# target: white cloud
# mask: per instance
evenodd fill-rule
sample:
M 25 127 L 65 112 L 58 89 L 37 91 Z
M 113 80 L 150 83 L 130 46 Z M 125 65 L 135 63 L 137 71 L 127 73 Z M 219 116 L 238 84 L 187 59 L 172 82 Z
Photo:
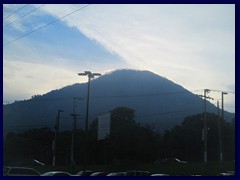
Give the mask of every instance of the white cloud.
M 5 59 L 3 66 L 3 74 L 4 78 L 3 83 L 3 93 L 7 95 L 12 95 L 8 96 L 11 100 L 15 99 L 19 99 L 21 97 L 26 97 L 27 99 L 36 94 L 43 94 L 54 89 L 58 89 L 68 85 L 73 84 L 77 82 L 83 81 L 84 79 L 77 76 L 76 72 L 75 72 L 54 66 L 39 64 L 26 62 L 12 61 L 6 61 Z
M 166 77 L 189 89 L 197 89 L 210 88 L 214 89 L 227 90 L 228 86 L 235 83 L 235 61 L 234 57 L 235 53 L 235 36 L 234 36 L 235 9 L 234 5 L 93 5 L 63 20 L 71 27 L 76 28 L 90 38 L 95 40 L 111 52 L 119 55 L 129 64 L 140 69 L 147 69 Z M 73 7 L 60 5 L 53 8 L 46 9 L 47 12 L 58 17 L 64 13 L 74 9 Z
M 235 39 L 234 32 L 235 12 L 234 5 L 145 5 L 91 5 L 61 20 L 70 27 L 74 27 L 91 39 L 102 45 L 106 49 L 110 52 L 118 55 L 131 67 L 138 69 L 147 69 L 170 79 L 188 89 L 197 89 L 210 88 L 215 89 L 228 90 L 229 85 L 235 84 L 235 50 Z M 59 18 L 85 5 L 59 5 L 55 4 L 42 7 L 45 12 Z M 89 67 L 90 69 L 94 64 L 86 63 L 83 68 Z M 104 69 L 115 69 L 116 66 L 112 65 Z M 94 66 L 97 72 L 98 66 Z M 67 62 L 62 58 L 62 62 Z
M 68 85 L 85 82 L 87 81 L 87 77 L 82 77 L 77 75 L 78 72 L 83 72 L 86 70 L 90 70 L 96 72 L 103 73 L 113 69 L 117 69 L 119 65 L 109 64 L 110 65 L 102 64 L 97 62 L 93 62 L 89 60 L 82 61 L 72 60 L 75 63 L 69 63 L 70 59 L 66 59 L 56 56 L 49 54 L 44 54 L 44 52 L 36 52 L 34 56 L 34 51 L 32 52 L 30 46 L 24 46 L 17 48 L 19 43 L 15 44 L 13 49 L 18 49 L 21 53 L 16 53 L 16 56 L 14 55 L 5 52 L 3 63 L 3 92 L 4 102 L 11 102 L 15 100 L 29 99 L 33 95 L 40 94 L 44 94 L 55 89 L 59 89 Z M 43 59 L 47 59 L 46 61 L 42 61 Z M 21 55 L 19 58 L 17 55 Z M 12 49 L 7 49 L 10 51 Z
M 220 19 L 226 16 L 221 14 L 227 10 L 234 15 L 234 9 L 228 5 L 190 5 L 186 6 L 182 5 L 177 5 L 173 6 L 169 5 L 92 5 L 78 12 L 63 20 L 71 27 L 75 27 L 90 38 L 95 40 L 111 52 L 115 53 L 122 57 L 126 62 L 137 68 L 151 70 L 169 78 L 182 85 L 190 89 L 193 88 L 206 87 L 215 82 L 217 88 L 223 89 L 227 87 L 220 87 L 221 81 L 230 71 L 231 75 L 228 80 L 234 83 L 234 72 L 233 65 L 225 65 L 228 64 L 234 64 L 234 59 L 226 59 L 232 54 L 234 54 L 234 34 L 230 33 L 235 30 L 233 26 L 230 32 L 222 28 L 229 24 L 225 24 L 229 19 Z M 55 16 L 60 17 L 65 13 L 72 11 L 76 7 L 69 5 L 56 5 L 53 7 L 48 7 L 45 10 Z M 218 74 L 216 66 L 226 70 Z M 224 56 L 213 59 L 215 54 L 220 54 Z M 230 16 L 230 22 L 234 20 L 234 16 Z M 229 66 L 229 70 L 225 68 Z

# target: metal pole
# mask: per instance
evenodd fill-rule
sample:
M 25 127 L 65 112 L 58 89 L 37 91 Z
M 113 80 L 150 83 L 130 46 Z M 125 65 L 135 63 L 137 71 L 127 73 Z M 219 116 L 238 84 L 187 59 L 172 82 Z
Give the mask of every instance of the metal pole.
M 99 73 L 93 73 L 90 71 L 84 71 L 84 73 L 78 73 L 79 76 L 86 76 L 87 74 L 88 78 L 87 97 L 86 113 L 86 117 L 85 128 L 86 133 L 88 130 L 88 116 L 89 112 L 88 114 L 89 110 L 89 100 L 90 88 L 90 84 L 91 78 L 94 78 L 96 76 L 101 76 L 101 74 Z
M 220 126 L 222 126 L 224 122 L 224 95 L 229 94 L 225 92 L 222 92 L 222 117 L 220 122 Z M 223 161 L 223 150 L 222 149 L 222 161 Z M 221 139 L 222 146 L 223 144 L 222 140 Z M 222 133 L 221 131 L 221 135 L 222 137 Z M 223 145 L 222 147 L 222 148 L 223 149 Z
M 208 89 L 204 89 L 204 161 L 206 164 L 207 160 L 207 125 L 206 110 L 206 94 L 209 90 Z
M 56 157 L 56 148 L 57 134 L 57 130 L 58 124 L 57 126 L 58 122 L 58 118 L 56 116 L 55 129 L 55 136 L 54 140 L 53 144 L 54 142 L 53 147 L 53 165 L 52 163 L 53 167 L 55 167 Z
M 83 172 L 85 172 L 86 168 L 86 164 L 87 148 L 87 141 L 88 143 L 87 138 L 88 126 L 88 122 L 89 106 L 89 100 L 90 88 L 91 74 L 89 74 L 88 77 L 88 82 L 87 95 L 87 99 L 86 114 L 85 129 L 85 136 L 84 140 L 85 140 L 84 146 L 84 150 L 83 165 Z
M 57 166 L 56 165 L 56 151 L 57 147 L 56 149 L 57 145 L 57 139 L 59 130 L 59 126 L 60 112 L 63 112 L 63 110 L 58 110 L 57 117 L 56 116 L 55 131 L 55 136 L 54 143 L 54 147 L 53 152 L 54 150 L 53 155 L 53 167 Z
M 222 92 L 222 119 L 224 122 L 224 95 L 229 94 L 225 92 Z
M 219 141 L 219 158 L 220 162 L 223 162 L 223 156 L 222 149 L 222 145 L 221 130 L 221 121 L 219 109 L 219 101 L 217 101 L 218 115 L 218 127 Z
M 87 75 L 88 77 L 87 98 L 86 113 L 85 131 L 85 136 L 84 140 L 85 138 L 84 149 L 83 165 L 83 172 L 85 172 L 86 161 L 86 157 L 87 153 L 86 154 L 87 148 L 87 139 L 88 125 L 88 121 L 89 115 L 88 117 L 89 111 L 89 102 L 90 88 L 90 84 L 91 78 L 94 78 L 94 76 L 101 76 L 101 74 L 99 73 L 93 73 L 90 71 L 86 71 L 83 73 L 78 73 L 79 77 L 80 76 L 84 75 L 83 76 Z
M 74 152 L 75 142 L 75 138 L 76 124 L 76 118 L 77 114 L 71 114 L 73 117 L 73 121 L 72 134 L 71 149 L 71 166 L 73 170 L 75 164 L 74 159 Z
M 224 96 L 223 92 L 221 93 L 222 97 L 222 120 L 224 120 L 224 97 L 222 96 Z
M 87 97 L 87 102 L 86 111 L 86 115 L 85 130 L 86 134 L 88 130 L 88 121 L 89 107 L 89 101 L 90 87 L 91 76 L 89 74 L 88 76 L 88 82 Z
M 78 100 L 82 100 L 80 99 L 82 98 L 74 97 L 73 102 L 73 114 L 70 115 L 73 116 L 72 129 L 72 134 L 71 149 L 71 155 L 70 160 L 71 158 L 71 162 L 70 166 L 71 165 L 73 171 L 75 165 L 74 156 L 75 141 L 76 125 L 76 119 L 79 114 L 74 113 L 76 112 L 76 101 Z
M 76 98 L 74 98 L 73 101 L 73 114 L 70 115 L 73 116 L 72 129 L 72 134 L 71 149 L 71 167 L 74 168 L 74 149 L 75 133 L 76 123 L 75 108 Z

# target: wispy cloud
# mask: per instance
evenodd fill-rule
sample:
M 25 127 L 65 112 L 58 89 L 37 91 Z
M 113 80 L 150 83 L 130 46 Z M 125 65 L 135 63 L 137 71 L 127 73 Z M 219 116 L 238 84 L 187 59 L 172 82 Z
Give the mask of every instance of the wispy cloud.
M 232 83 L 234 80 L 234 70 L 230 66 L 228 70 L 223 64 L 234 64 L 234 33 L 234 5 L 191 5 L 187 6 L 179 5 L 172 6 L 166 5 L 92 5 L 86 9 L 73 15 L 69 18 L 63 19 L 70 27 L 74 27 L 90 38 L 95 40 L 111 52 L 115 53 L 122 57 L 127 63 L 141 69 L 149 69 L 180 83 L 190 89 L 195 83 L 195 86 L 207 87 L 212 84 L 211 78 L 210 74 L 218 73 L 217 67 L 226 69 L 220 75 L 219 81 L 230 73 Z M 73 10 L 74 6 L 57 5 L 44 9 L 49 13 L 59 18 L 64 13 Z M 226 30 L 225 26 L 232 26 Z M 219 84 L 218 88 L 225 88 Z M 194 75 L 195 80 L 191 79 Z M 215 82 L 216 85 L 221 82 Z M 190 80 L 193 83 L 189 84 Z M 215 56 L 219 54 L 222 56 Z
M 40 64 L 24 62 L 16 61 L 4 61 L 3 68 L 4 69 L 3 76 L 5 77 L 3 83 L 5 93 L 9 93 L 14 89 L 18 90 L 12 96 L 13 99 L 22 96 L 30 97 L 35 94 L 43 94 L 49 91 L 63 87 L 69 84 L 73 84 L 79 81 L 80 79 L 75 73 L 64 68 L 60 68 L 58 67 Z
M 70 79 L 66 84 L 71 84 L 70 71 L 74 72 L 88 69 L 96 71 L 106 71 L 119 68 L 126 67 L 149 70 L 168 78 L 188 89 L 199 89 L 208 88 L 225 90 L 229 90 L 229 85 L 235 84 L 235 5 L 160 5 L 135 4 L 133 5 L 113 5 L 93 4 L 63 19 L 58 23 L 43 29 L 42 31 L 28 39 L 17 42 L 11 47 L 4 49 L 4 58 L 9 61 L 13 59 L 22 65 L 25 63 L 32 67 L 36 64 L 46 70 L 59 68 L 60 73 L 67 67 L 69 69 L 63 73 Z M 19 22 L 18 26 L 30 30 L 35 28 L 54 19 L 59 18 L 84 6 L 83 4 L 77 5 L 68 5 L 48 4 L 36 12 L 35 16 L 24 21 Z M 84 35 L 98 46 L 103 48 L 100 54 L 91 44 L 84 44 L 88 41 L 79 37 L 75 31 Z M 17 34 L 6 33 L 4 39 L 17 37 Z M 58 88 L 60 84 L 55 83 L 51 89 Z M 103 53 L 106 49 L 112 56 Z M 27 76 L 27 74 L 23 74 L 22 78 Z M 18 53 L 11 54 L 14 51 Z M 41 21 L 37 20 L 42 17 Z M 14 26 L 11 28 L 18 28 Z

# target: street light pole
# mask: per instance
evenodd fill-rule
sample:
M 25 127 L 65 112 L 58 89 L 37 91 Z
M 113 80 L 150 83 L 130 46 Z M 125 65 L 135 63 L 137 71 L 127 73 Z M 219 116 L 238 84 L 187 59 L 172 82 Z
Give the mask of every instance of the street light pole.
M 56 152 L 57 140 L 59 129 L 59 125 L 60 113 L 64 111 L 62 110 L 58 110 L 58 113 L 56 118 L 55 131 L 55 136 L 54 143 L 53 152 L 54 150 L 53 155 L 53 167 L 55 167 L 56 163 Z
M 85 128 L 85 132 L 89 131 L 88 130 L 88 122 L 89 106 L 89 100 L 90 88 L 90 84 L 91 78 L 94 78 L 96 76 L 101 76 L 101 74 L 99 73 L 93 73 L 90 71 L 84 71 L 84 73 L 78 73 L 79 76 L 86 76 L 87 74 L 88 78 L 88 83 L 87 96 L 87 100 L 86 113 L 86 117 Z
M 99 73 L 93 73 L 90 71 L 84 71 L 84 73 L 78 73 L 79 76 L 86 76 L 87 74 L 88 78 L 88 82 L 87 97 L 86 113 L 85 129 L 85 134 L 86 132 L 85 139 L 84 153 L 83 162 L 83 172 L 85 172 L 85 165 L 86 161 L 85 163 L 86 159 L 85 161 L 86 155 L 87 147 L 86 143 L 87 145 L 87 138 L 88 124 L 88 120 L 89 116 L 88 118 L 89 110 L 89 102 L 90 88 L 90 84 L 91 78 L 94 78 L 96 76 L 101 76 L 101 74 Z
M 86 112 L 86 116 L 85 129 L 86 133 L 88 130 L 88 121 L 89 107 L 89 101 L 90 87 L 91 76 L 89 74 L 88 77 L 88 82 L 87 95 L 87 99 Z

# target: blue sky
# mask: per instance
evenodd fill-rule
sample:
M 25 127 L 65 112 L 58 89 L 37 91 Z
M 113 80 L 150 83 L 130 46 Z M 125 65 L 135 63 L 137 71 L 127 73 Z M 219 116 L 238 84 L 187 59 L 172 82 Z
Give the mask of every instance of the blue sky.
M 44 94 L 54 89 L 58 89 L 71 84 L 86 81 L 86 78 L 77 76 L 78 72 L 89 70 L 103 74 L 116 69 L 129 68 L 134 69 L 149 70 L 173 81 L 189 90 L 203 89 L 207 88 L 235 92 L 235 6 L 230 4 L 222 5 L 172 5 L 146 5 L 123 5 L 90 5 L 54 23 L 11 43 L 7 43 L 46 24 L 64 16 L 86 5 L 82 4 L 77 5 L 37 4 L 27 6 L 13 14 L 11 13 L 25 5 L 4 4 L 3 9 L 3 97 L 4 103 L 16 100 L 27 99 L 36 94 Z M 235 113 L 235 94 L 231 93 L 225 96 L 226 109 Z M 211 92 L 211 96 L 220 99 L 220 94 Z M 26 13 L 34 11 L 24 17 Z

